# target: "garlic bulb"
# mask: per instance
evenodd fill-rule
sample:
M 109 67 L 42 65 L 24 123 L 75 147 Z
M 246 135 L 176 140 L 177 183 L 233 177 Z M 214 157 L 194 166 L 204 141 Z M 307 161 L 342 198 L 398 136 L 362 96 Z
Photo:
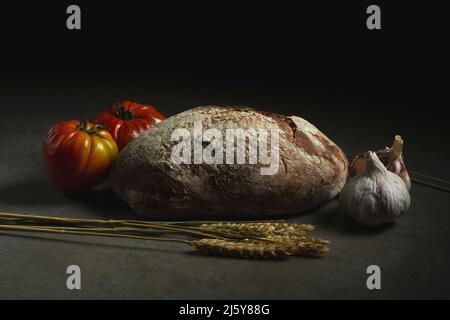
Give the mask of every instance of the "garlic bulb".
M 339 200 L 341 209 L 349 214 L 358 224 L 366 226 L 375 226 L 392 222 L 406 212 L 410 205 L 410 196 L 405 183 L 398 175 L 387 170 L 383 164 L 374 152 L 368 151 L 364 156 L 364 171 L 351 178 L 341 192 Z
M 392 147 L 379 150 L 375 152 L 380 160 L 388 170 L 400 176 L 405 183 L 408 190 L 408 192 L 411 188 L 411 181 L 403 159 L 402 148 L 403 150 L 403 141 L 400 135 L 395 135 L 394 140 Z M 350 176 L 355 176 L 363 171 L 364 171 L 364 154 L 360 154 L 353 160 L 350 166 L 349 172 Z

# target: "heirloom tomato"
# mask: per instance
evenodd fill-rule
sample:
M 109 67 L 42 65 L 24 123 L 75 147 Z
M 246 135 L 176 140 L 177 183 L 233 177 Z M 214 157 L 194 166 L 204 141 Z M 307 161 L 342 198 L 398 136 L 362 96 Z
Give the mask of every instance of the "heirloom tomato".
M 165 117 L 161 114 L 151 105 L 146 105 L 135 102 L 126 100 L 114 104 L 96 116 L 93 121 L 108 130 L 115 141 L 119 149 L 120 150 L 133 139 L 143 132 L 165 119 Z
M 99 126 L 86 121 L 71 120 L 57 123 L 50 130 L 44 143 L 43 152 L 45 164 L 50 178 L 60 190 L 66 193 L 83 191 L 93 187 L 105 180 L 109 173 L 111 165 L 118 154 L 118 148 L 108 131 L 104 130 Z

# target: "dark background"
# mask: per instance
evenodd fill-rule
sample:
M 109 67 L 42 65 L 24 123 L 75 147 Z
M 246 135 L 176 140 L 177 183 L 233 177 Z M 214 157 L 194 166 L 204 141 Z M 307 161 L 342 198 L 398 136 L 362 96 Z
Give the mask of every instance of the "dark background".
M 193 106 L 205 104 L 234 104 L 255 106 L 268 111 L 299 115 L 312 122 L 340 146 L 349 156 L 391 144 L 394 134 L 401 134 L 405 140 L 405 158 L 408 169 L 450 180 L 446 164 L 448 157 L 448 35 L 443 8 L 433 5 L 404 3 L 388 4 L 378 2 L 382 11 L 382 30 L 370 31 L 365 26 L 367 3 L 353 4 L 318 1 L 308 5 L 283 1 L 264 4 L 255 1 L 137 2 L 122 3 L 77 3 L 82 9 L 82 30 L 70 31 L 65 28 L 67 3 L 22 3 L 2 5 L 0 24 L 1 43 L 0 72 L 0 211 L 110 219 L 134 216 L 130 209 L 116 198 L 107 184 L 75 199 L 60 195 L 47 181 L 41 158 L 41 145 L 47 131 L 57 120 L 88 119 L 114 101 L 124 98 L 154 105 L 165 115 L 170 116 Z M 335 201 L 318 210 L 288 217 L 293 221 L 309 222 L 321 226 L 317 234 L 333 241 L 332 252 L 324 259 L 291 259 L 285 262 L 259 262 L 211 258 L 183 252 L 185 248 L 178 245 L 70 237 L 2 233 L 0 288 L 0 298 L 273 298 L 449 298 L 450 236 L 450 197 L 447 193 L 414 184 L 412 193 L 413 205 L 407 216 L 391 228 L 371 231 L 357 227 L 338 210 Z M 65 289 L 65 268 L 70 264 L 79 264 L 83 273 L 83 290 L 74 293 Z M 382 291 L 367 291 L 365 268 L 372 263 L 382 267 Z

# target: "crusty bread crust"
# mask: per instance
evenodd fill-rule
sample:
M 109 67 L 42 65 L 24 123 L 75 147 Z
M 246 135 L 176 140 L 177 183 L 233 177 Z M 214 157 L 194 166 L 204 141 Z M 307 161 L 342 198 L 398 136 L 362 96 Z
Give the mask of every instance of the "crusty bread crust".
M 203 106 L 191 109 L 167 119 L 130 142 L 121 152 L 112 170 L 113 187 L 117 194 L 137 212 L 152 217 L 172 219 L 193 218 L 211 215 L 221 215 L 235 217 L 242 215 L 267 215 L 295 213 L 317 206 L 337 195 L 343 187 L 347 179 L 348 171 L 348 161 L 341 149 L 310 123 L 302 118 L 259 111 L 245 107 L 217 106 Z M 192 132 L 194 120 L 201 120 L 204 128 L 217 128 L 225 135 L 225 129 L 240 128 L 245 130 L 249 128 L 280 128 L 279 144 L 280 163 L 278 172 L 274 175 L 260 175 L 261 164 L 222 165 L 194 164 L 176 164 L 171 161 L 171 154 L 174 143 L 170 141 L 173 130 L 177 128 L 186 128 Z

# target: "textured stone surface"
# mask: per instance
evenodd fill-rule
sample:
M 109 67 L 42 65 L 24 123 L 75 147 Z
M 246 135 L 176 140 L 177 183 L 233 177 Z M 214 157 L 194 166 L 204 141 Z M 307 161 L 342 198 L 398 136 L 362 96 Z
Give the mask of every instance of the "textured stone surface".
M 118 195 L 139 213 L 151 216 L 169 218 L 192 217 L 207 215 L 225 215 L 229 216 L 281 214 L 299 212 L 316 206 L 336 196 L 346 182 L 348 162 L 343 152 L 329 139 L 315 127 L 304 119 L 294 116 L 289 117 L 241 107 L 204 106 L 188 110 L 166 120 L 133 141 L 123 149 L 115 164 L 112 175 L 113 186 Z M 279 129 L 279 171 L 273 175 L 261 175 L 261 164 L 240 164 L 177 164 L 172 161 L 171 156 L 173 147 L 177 142 L 170 141 L 173 131 L 178 128 L 188 129 L 194 138 L 194 121 L 202 121 L 203 131 L 212 128 L 218 129 L 225 138 L 227 129 Z M 225 160 L 225 142 L 223 151 Z M 276 152 L 272 145 L 271 152 Z

